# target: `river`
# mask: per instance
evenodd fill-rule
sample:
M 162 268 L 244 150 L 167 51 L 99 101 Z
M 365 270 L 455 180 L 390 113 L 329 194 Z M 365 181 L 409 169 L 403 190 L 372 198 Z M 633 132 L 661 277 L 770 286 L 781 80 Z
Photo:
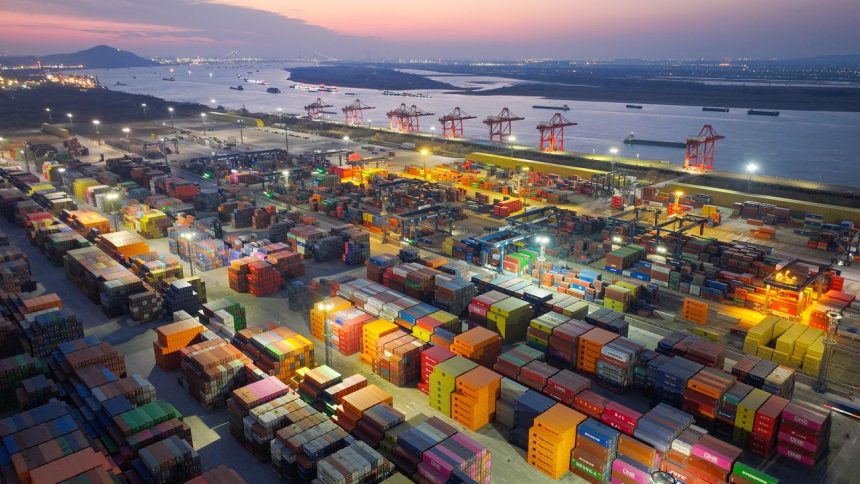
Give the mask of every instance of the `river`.
M 442 133 L 437 119 L 457 106 L 478 119 L 464 121 L 465 137 L 487 139 L 487 126 L 480 121 L 506 107 L 525 120 L 512 124 L 517 145 L 537 146 L 540 140 L 535 124 L 549 119 L 555 111 L 531 108 L 535 105 L 570 106 L 563 116 L 579 125 L 566 129 L 565 150 L 605 154 L 617 147 L 619 156 L 666 160 L 679 164 L 683 162 L 684 149 L 623 144 L 623 140 L 632 132 L 639 138 L 683 142 L 687 136 L 696 134 L 705 123 L 727 138 L 717 143 L 715 167 L 719 170 L 743 172 L 747 163 L 754 162 L 759 166 L 759 174 L 803 179 L 860 187 L 860 170 L 855 168 L 855 157 L 860 151 L 860 113 L 800 111 L 781 110 L 779 117 L 748 116 L 745 109 L 732 109 L 729 113 L 703 112 L 700 106 L 643 105 L 643 109 L 627 109 L 624 103 L 549 100 L 526 96 L 474 96 L 435 90 L 414 91 L 430 98 L 385 96 L 380 90 L 338 87 L 338 92 L 309 92 L 293 88 L 284 64 L 259 64 L 251 66 L 163 66 L 146 68 L 100 69 L 81 71 L 98 77 L 101 83 L 111 89 L 156 96 L 167 100 L 197 102 L 211 106 L 220 105 L 234 109 L 244 107 L 253 112 L 276 112 L 278 107 L 291 114 L 304 114 L 303 107 L 318 98 L 334 106 L 325 117 L 332 120 L 342 120 L 341 108 L 357 99 L 376 108 L 365 112 L 365 120 L 376 126 L 388 126 L 386 113 L 404 102 L 436 115 L 420 118 L 421 131 Z M 423 71 L 409 71 L 460 87 L 489 89 L 527 81 L 481 76 L 450 75 Z M 243 82 L 240 77 L 269 82 L 268 86 Z M 281 94 L 267 94 L 267 87 L 280 87 Z M 244 91 L 228 89 L 243 84 Z M 164 81 L 164 77 L 174 77 L 175 81 Z

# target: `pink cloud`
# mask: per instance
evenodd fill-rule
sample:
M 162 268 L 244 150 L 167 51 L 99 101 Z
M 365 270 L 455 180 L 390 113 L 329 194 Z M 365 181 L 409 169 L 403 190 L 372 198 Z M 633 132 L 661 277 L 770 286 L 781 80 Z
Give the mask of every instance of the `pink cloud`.
M 0 30 L 0 42 L 12 43 L 27 39 L 33 44 L 82 45 L 120 43 L 124 46 L 149 46 L 154 44 L 173 45 L 180 43 L 202 45 L 218 43 L 215 39 L 201 35 L 195 35 L 196 30 L 173 26 L 147 23 L 137 23 L 106 20 L 84 17 L 75 17 L 46 14 L 13 12 L 0 10 L 0 15 L 4 20 L 4 28 Z

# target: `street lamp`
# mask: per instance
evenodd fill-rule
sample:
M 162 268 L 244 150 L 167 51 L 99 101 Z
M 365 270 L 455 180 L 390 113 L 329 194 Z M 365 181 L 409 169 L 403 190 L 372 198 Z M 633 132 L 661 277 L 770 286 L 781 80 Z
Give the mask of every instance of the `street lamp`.
M 538 270 L 538 286 L 542 285 L 542 276 L 546 259 L 546 255 L 545 250 L 546 246 L 549 242 L 549 237 L 545 236 L 538 236 L 534 239 L 540 246 L 540 251 L 539 256 L 537 260 L 539 265 Z
M 524 208 L 526 204 L 526 194 L 529 190 L 529 184 L 530 186 L 529 177 L 530 167 L 527 166 L 522 168 L 522 172 L 521 177 L 525 178 L 525 188 L 524 190 L 518 187 L 518 191 L 523 203 Z
M 434 142 L 435 142 L 435 127 L 433 126 L 430 127 L 431 133 L 431 141 Z
M 612 155 L 612 163 L 611 168 L 613 172 L 615 169 L 616 158 L 618 153 L 618 148 L 614 147 L 613 147 L 609 150 Z
M 174 108 L 172 107 L 168 107 L 169 116 L 170 116 L 171 129 L 174 129 Z
M 141 103 L 141 107 L 144 119 L 145 117 L 146 119 L 147 111 L 147 104 L 145 103 Z
M 193 264 L 194 260 L 194 248 L 193 241 L 195 238 L 195 232 L 187 232 L 182 234 L 182 237 L 188 241 L 188 250 L 190 273 L 191 277 L 195 276 L 194 275 L 194 268 Z
M 212 98 L 214 99 L 210 99 L 210 103 L 214 105 L 212 106 L 217 106 L 217 104 L 216 99 Z
M 429 155 L 429 151 L 425 148 L 424 148 L 419 152 L 422 156 L 423 166 L 423 171 L 424 181 L 426 182 L 428 181 L 427 170 L 427 156 Z
M 71 134 L 71 131 L 74 127 L 73 114 L 71 113 L 67 113 L 66 117 L 67 116 L 69 120 L 69 125 L 70 123 L 69 130 Z
M 680 207 L 681 197 L 685 194 L 681 191 L 677 191 L 675 192 L 674 193 L 675 197 L 674 212 L 676 215 L 680 213 L 681 208 Z
M 286 154 L 288 157 L 289 153 L 288 128 L 285 119 L 285 114 L 282 107 L 277 109 L 280 114 L 281 122 L 283 126 L 284 130 L 285 138 L 285 148 Z
M 127 142 L 129 140 L 130 130 L 131 132 L 130 128 L 126 127 L 123 127 L 122 130 L 125 134 Z
M 345 144 L 345 149 L 349 150 L 348 149 L 350 138 L 348 135 L 346 135 L 342 138 Z
M 52 122 L 52 112 L 50 107 L 46 107 L 45 110 L 47 113 L 49 120 L 49 122 Z
M 332 332 L 331 325 L 328 319 L 328 313 L 333 309 L 334 305 L 331 303 L 322 303 L 322 302 L 317 305 L 318 309 L 323 312 L 324 322 L 325 355 L 325 362 L 327 366 L 331 367 L 332 363 L 331 362 Z
M 118 211 L 116 210 L 119 197 L 119 193 L 114 192 L 105 195 L 105 199 L 110 202 L 110 214 L 112 215 L 113 227 L 114 232 L 118 231 L 117 230 L 117 221 L 116 216 Z
M 236 122 L 238 122 L 240 130 L 240 143 L 243 144 L 244 144 L 243 128 L 245 123 L 243 119 L 240 119 Z
M 514 155 L 514 142 L 515 142 L 517 138 L 513 135 L 509 135 L 508 137 L 510 152 L 510 156 L 513 157 Z
M 95 127 L 97 140 L 97 144 L 101 146 L 100 133 L 100 121 L 96 119 L 96 120 L 91 121 Z
M 206 128 L 206 113 L 201 113 L 201 119 L 203 131 L 203 137 L 205 138 L 207 137 Z
M 757 164 L 753 162 L 749 162 L 746 166 L 746 169 L 748 173 L 748 178 L 747 191 L 750 192 L 751 188 L 752 179 L 754 175 L 758 170 L 759 168 Z

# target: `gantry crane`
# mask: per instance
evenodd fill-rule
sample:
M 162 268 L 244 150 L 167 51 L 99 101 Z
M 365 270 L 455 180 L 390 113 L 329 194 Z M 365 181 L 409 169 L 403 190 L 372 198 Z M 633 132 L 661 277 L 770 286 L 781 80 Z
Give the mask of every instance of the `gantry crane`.
M 564 151 L 564 128 L 577 125 L 578 123 L 571 122 L 562 116 L 561 113 L 555 113 L 551 119 L 547 122 L 542 122 L 537 125 L 540 135 L 540 150 L 547 152 Z
M 345 124 L 351 126 L 360 125 L 364 123 L 363 112 L 364 110 L 375 109 L 375 107 L 364 104 L 358 98 L 354 102 L 349 105 L 342 108 L 342 111 L 345 116 Z
M 455 107 L 453 111 L 438 119 L 442 125 L 442 136 L 445 138 L 463 138 L 463 120 L 474 119 L 477 117 L 475 116 L 464 113 L 459 107 Z
M 512 114 L 508 108 L 504 107 L 498 116 L 490 116 L 483 120 L 484 124 L 488 125 L 489 129 L 489 141 L 494 142 L 503 143 L 511 136 L 512 130 L 512 121 L 519 121 L 525 119 L 525 118 Z
M 697 171 L 712 171 L 714 167 L 714 151 L 716 141 L 724 139 L 725 137 L 716 133 L 711 124 L 705 124 L 697 136 L 691 136 L 687 138 L 686 147 L 686 154 L 684 162 L 685 169 L 691 169 Z
M 316 101 L 308 105 L 304 106 L 304 108 L 306 111 L 310 120 L 314 120 L 318 119 L 323 109 L 333 107 L 333 106 L 322 101 L 321 98 L 317 98 Z
M 419 117 L 433 115 L 433 113 L 427 112 L 420 109 L 415 105 L 407 107 L 405 103 L 401 103 L 397 108 L 387 113 L 390 123 L 390 129 L 401 132 L 414 132 L 419 131 Z

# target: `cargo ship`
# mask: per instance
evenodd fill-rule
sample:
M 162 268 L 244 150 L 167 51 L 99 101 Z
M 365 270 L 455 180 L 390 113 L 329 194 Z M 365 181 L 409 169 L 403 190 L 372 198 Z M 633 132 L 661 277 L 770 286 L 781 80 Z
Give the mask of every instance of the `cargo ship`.
M 687 143 L 681 142 L 677 142 L 654 140 L 642 139 L 636 138 L 632 132 L 623 142 L 629 145 L 643 145 L 664 147 L 675 148 L 685 148 Z
M 538 105 L 532 105 L 533 109 L 547 109 L 551 110 L 568 111 L 571 109 L 567 104 L 560 106 Z
M 723 107 L 704 107 L 703 106 L 702 111 L 709 112 L 730 112 L 729 108 Z
M 747 112 L 748 115 L 774 116 L 779 116 L 780 112 L 778 111 L 769 110 L 765 110 L 749 109 Z
M 643 105 L 628 104 L 627 103 L 626 108 L 631 109 L 643 109 Z
M 271 88 L 267 88 L 267 93 L 275 94 L 279 94 L 281 92 L 279 88 L 275 87 L 269 87 Z

